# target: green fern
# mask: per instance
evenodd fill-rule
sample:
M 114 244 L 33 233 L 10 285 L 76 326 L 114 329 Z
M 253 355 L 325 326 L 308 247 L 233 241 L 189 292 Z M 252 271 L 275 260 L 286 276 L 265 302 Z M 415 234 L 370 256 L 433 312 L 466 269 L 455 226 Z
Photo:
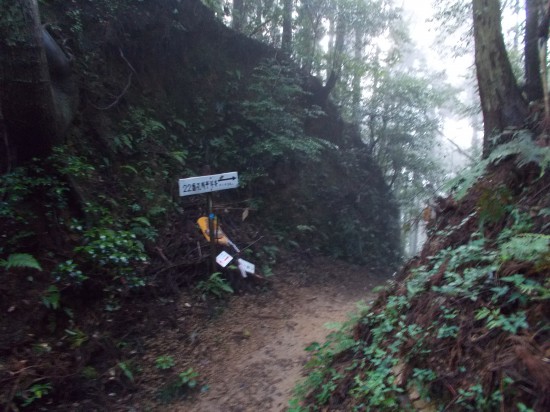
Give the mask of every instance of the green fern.
M 541 174 L 550 166 L 550 148 L 546 147 L 540 147 L 534 142 L 532 134 L 528 131 L 524 130 L 520 130 L 512 141 L 509 142 L 496 147 L 489 157 L 489 162 L 497 164 L 502 160 L 511 155 L 517 155 L 515 162 L 520 168 L 530 163 L 535 163 L 541 167 Z
M 520 291 L 522 295 L 527 296 L 532 300 L 546 300 L 550 299 L 550 288 L 546 287 L 549 285 L 544 285 L 532 279 L 524 278 L 526 277 L 518 273 L 513 275 L 501 278 L 502 281 L 513 285 Z M 508 286 L 505 287 L 508 289 Z
M 521 261 L 528 261 L 536 263 L 544 259 L 550 253 L 550 236 L 546 235 L 531 233 L 526 234 L 521 234 L 513 237 L 508 241 L 503 244 L 500 248 L 500 255 L 502 260 L 506 261 L 514 259 Z
M 491 164 L 497 164 L 509 157 L 514 155 L 516 156 L 515 163 L 518 167 L 522 167 L 530 163 L 536 163 L 541 169 L 541 177 L 550 166 L 550 147 L 539 147 L 533 140 L 532 133 L 526 130 L 519 130 L 511 141 L 497 146 L 491 153 L 489 157 L 478 162 L 459 176 L 455 177 L 446 184 L 444 189 L 448 190 L 453 189 L 455 192 L 455 198 L 459 200 L 464 197 L 469 190 L 481 177 L 485 172 L 487 167 Z
M 450 180 L 444 185 L 443 190 L 451 190 L 455 192 L 454 195 L 455 199 L 459 200 L 463 198 L 474 184 L 479 180 L 484 173 L 489 162 L 487 158 L 477 163 L 463 172 L 462 174 Z
M 10 254 L 6 260 L 0 258 L 0 267 L 3 267 L 7 270 L 11 268 L 30 268 L 35 269 L 41 271 L 42 269 L 39 263 L 32 255 L 25 253 L 17 253 L 15 254 Z
M 199 282 L 195 288 L 204 296 L 209 294 L 219 298 L 226 294 L 232 294 L 235 292 L 232 288 L 222 276 L 220 272 L 216 272 L 211 275 L 208 280 Z

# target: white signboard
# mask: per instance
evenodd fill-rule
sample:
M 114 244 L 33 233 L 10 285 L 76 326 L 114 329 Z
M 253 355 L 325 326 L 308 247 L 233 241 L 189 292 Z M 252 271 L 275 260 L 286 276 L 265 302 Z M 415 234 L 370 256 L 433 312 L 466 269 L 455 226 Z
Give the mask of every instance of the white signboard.
M 229 172 L 227 173 L 194 177 L 183 179 L 179 179 L 179 192 L 180 196 L 186 196 L 228 189 L 236 188 L 239 186 L 238 177 L 238 172 Z
M 246 278 L 247 277 L 246 273 L 254 274 L 255 270 L 255 265 L 249 262 L 239 258 L 238 261 L 238 267 L 242 275 L 242 277 Z
M 233 259 L 233 257 L 226 252 L 224 251 L 222 251 L 216 258 L 216 262 L 222 267 L 226 267 Z

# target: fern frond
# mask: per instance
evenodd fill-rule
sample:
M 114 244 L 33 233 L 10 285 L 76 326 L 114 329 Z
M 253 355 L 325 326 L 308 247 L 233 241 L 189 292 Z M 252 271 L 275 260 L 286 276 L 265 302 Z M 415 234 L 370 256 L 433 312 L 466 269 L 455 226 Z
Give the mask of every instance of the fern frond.
M 6 260 L 0 259 L 0 266 L 2 266 L 6 269 L 15 268 L 30 268 L 35 269 L 41 271 L 42 269 L 39 263 L 32 255 L 25 253 L 17 253 L 15 254 L 10 254 Z
M 536 144 L 531 133 L 526 130 L 522 130 L 517 133 L 515 138 L 511 141 L 496 147 L 489 157 L 489 162 L 497 164 L 510 155 L 517 155 L 516 162 L 517 166 L 522 167 L 530 163 L 535 163 L 540 167 L 543 173 L 550 165 L 550 147 L 542 147 Z
M 445 184 L 443 188 L 445 190 L 450 190 L 454 191 L 454 198 L 458 200 L 462 199 L 467 193 L 470 189 L 481 177 L 484 173 L 489 162 L 487 159 L 479 162 L 470 168 L 469 168 L 460 175 L 452 179 Z
M 532 133 L 526 130 L 519 130 L 512 141 L 496 146 L 487 159 L 482 160 L 466 170 L 460 175 L 450 180 L 443 188 L 445 190 L 450 190 L 455 192 L 454 197 L 458 200 L 462 199 L 470 189 L 481 177 L 485 172 L 488 165 L 492 164 L 496 165 L 510 156 L 516 156 L 515 164 L 519 167 L 525 166 L 530 163 L 536 163 L 541 169 L 541 176 L 550 166 L 550 147 L 540 147 L 534 142 Z
M 537 262 L 545 257 L 550 252 L 550 236 L 541 234 L 529 233 L 515 236 L 503 244 L 500 248 L 501 259 L 504 261 L 515 259 L 523 261 Z
M 527 153 L 531 152 L 534 145 L 531 132 L 525 130 L 519 130 L 511 141 L 501 144 L 495 147 L 488 157 L 489 163 L 497 164 L 501 161 L 512 155 L 518 155 L 524 152 Z

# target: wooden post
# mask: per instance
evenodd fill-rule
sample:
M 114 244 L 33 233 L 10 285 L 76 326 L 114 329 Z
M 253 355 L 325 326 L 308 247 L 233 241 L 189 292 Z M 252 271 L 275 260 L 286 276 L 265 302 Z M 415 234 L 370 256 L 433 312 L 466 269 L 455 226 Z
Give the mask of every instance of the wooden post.
M 214 216 L 212 202 L 212 193 L 207 193 L 208 212 L 209 226 L 210 242 L 211 264 L 211 274 L 216 273 L 216 234 L 214 228 Z
M 208 230 L 210 238 L 211 267 L 212 273 L 216 272 L 217 265 L 216 260 L 216 253 L 217 233 L 219 229 L 215 228 L 214 222 L 215 216 L 213 210 L 211 192 L 235 188 L 239 187 L 238 172 L 228 172 L 220 174 L 201 176 L 197 176 L 183 179 L 179 179 L 178 183 L 180 196 L 187 196 L 206 193 L 207 195 L 208 223 Z

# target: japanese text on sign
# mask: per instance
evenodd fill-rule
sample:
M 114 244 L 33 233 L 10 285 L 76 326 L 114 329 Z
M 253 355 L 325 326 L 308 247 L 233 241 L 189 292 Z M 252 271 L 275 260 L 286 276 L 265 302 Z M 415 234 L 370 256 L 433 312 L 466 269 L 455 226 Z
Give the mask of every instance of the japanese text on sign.
M 239 185 L 237 172 L 230 172 L 221 174 L 194 177 L 183 179 L 179 179 L 179 192 L 180 196 L 186 196 L 235 188 Z

